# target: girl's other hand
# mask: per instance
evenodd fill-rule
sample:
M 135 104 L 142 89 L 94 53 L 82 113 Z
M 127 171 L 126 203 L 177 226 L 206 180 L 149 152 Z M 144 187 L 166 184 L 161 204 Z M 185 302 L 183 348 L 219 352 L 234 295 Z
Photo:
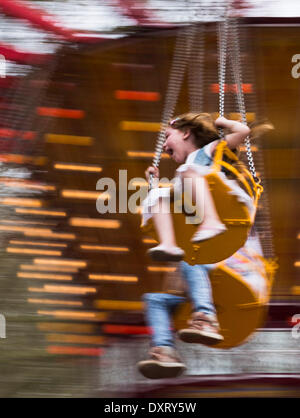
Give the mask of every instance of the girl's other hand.
M 157 167 L 151 166 L 150 167 L 149 166 L 145 172 L 145 175 L 148 182 L 149 182 L 150 176 L 150 174 L 153 174 L 154 178 L 159 178 L 159 169 Z

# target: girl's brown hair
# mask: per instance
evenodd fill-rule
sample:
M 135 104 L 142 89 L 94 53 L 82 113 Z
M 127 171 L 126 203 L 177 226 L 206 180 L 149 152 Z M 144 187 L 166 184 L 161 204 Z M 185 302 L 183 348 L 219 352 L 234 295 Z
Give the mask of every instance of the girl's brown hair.
M 206 145 L 220 138 L 213 119 L 211 115 L 207 113 L 199 113 L 189 112 L 178 116 L 174 119 L 169 122 L 169 126 L 172 128 L 182 130 L 182 131 L 189 130 L 194 134 L 196 145 L 199 149 Z

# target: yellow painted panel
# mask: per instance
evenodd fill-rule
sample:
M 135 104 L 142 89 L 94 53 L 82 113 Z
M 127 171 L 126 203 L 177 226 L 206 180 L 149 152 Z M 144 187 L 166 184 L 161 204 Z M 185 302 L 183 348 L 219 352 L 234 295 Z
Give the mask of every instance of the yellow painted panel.
M 89 146 L 93 144 L 93 138 L 89 137 L 79 136 L 66 135 L 52 134 L 46 134 L 46 142 L 49 143 L 55 143 L 59 144 L 72 145 Z

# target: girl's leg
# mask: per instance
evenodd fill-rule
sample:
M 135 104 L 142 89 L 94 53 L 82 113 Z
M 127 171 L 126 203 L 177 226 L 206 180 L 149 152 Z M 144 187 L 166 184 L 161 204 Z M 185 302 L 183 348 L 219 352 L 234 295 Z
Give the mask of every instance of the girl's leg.
M 172 314 L 175 308 L 181 303 L 185 301 L 185 298 L 169 294 L 155 293 L 157 294 L 149 293 L 142 296 L 145 302 L 147 323 L 151 328 L 152 332 L 151 337 L 151 348 L 149 352 L 149 359 L 141 361 L 137 364 L 139 370 L 145 377 L 154 379 L 163 378 L 169 378 L 176 377 L 183 372 L 186 368 L 175 348 L 173 332 L 171 328 Z
M 187 284 L 187 290 L 195 312 L 202 312 L 208 315 L 215 315 L 216 311 L 213 300 L 211 285 L 209 277 L 209 272 L 214 265 L 190 265 L 187 263 L 182 261 L 180 264 L 180 268 L 181 274 L 183 278 Z
M 196 207 L 197 214 L 201 214 L 203 211 L 203 220 L 196 232 L 195 238 L 197 238 L 192 240 L 196 242 L 198 241 L 196 234 L 198 234 L 201 242 L 201 235 L 205 239 L 210 238 L 226 230 L 226 228 L 220 219 L 216 210 L 213 198 L 209 189 L 209 185 L 204 177 L 200 177 L 194 170 L 188 170 L 183 173 L 183 179 L 187 178 L 192 179 L 192 200 Z M 199 190 L 197 191 L 197 185 L 199 188 L 199 178 L 201 178 L 202 192 L 202 196 L 199 196 Z
M 180 265 L 183 277 L 187 283 L 190 298 L 194 307 L 194 311 L 190 320 L 188 323 L 189 327 L 179 331 L 179 338 L 185 342 L 192 343 L 200 343 L 209 345 L 213 345 L 223 341 L 223 337 L 220 333 L 219 324 L 216 315 L 216 311 L 213 300 L 211 285 L 209 277 L 209 273 L 212 268 L 214 268 L 214 265 L 196 265 L 192 266 L 184 262 L 183 261 Z
M 160 244 L 167 247 L 174 247 L 177 245 L 174 230 L 171 213 L 170 214 L 170 209 L 169 202 L 164 199 L 160 199 L 159 203 L 157 205 L 154 209 L 153 217 L 155 228 L 159 238 Z
M 174 347 L 174 337 L 172 329 L 172 313 L 177 306 L 185 301 L 184 297 L 169 294 L 159 293 L 148 293 L 143 295 L 143 299 L 145 303 L 146 313 L 145 311 L 147 324 L 151 327 L 152 331 L 151 338 L 151 346 L 169 346 Z
M 182 260 L 185 255 L 184 251 L 181 248 L 177 247 L 174 229 L 168 200 L 160 199 L 159 202 L 152 212 L 155 228 L 159 238 L 160 243 L 159 245 L 148 250 L 148 254 L 153 260 L 158 261 L 178 261 Z

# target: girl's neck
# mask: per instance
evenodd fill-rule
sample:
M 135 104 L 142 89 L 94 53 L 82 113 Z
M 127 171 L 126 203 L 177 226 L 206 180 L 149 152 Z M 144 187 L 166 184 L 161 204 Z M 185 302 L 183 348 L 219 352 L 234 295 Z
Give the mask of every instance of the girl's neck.
M 185 161 L 187 159 L 190 154 L 200 149 L 194 145 L 196 144 L 190 143 L 192 144 L 187 144 L 186 153 L 186 157 Z

